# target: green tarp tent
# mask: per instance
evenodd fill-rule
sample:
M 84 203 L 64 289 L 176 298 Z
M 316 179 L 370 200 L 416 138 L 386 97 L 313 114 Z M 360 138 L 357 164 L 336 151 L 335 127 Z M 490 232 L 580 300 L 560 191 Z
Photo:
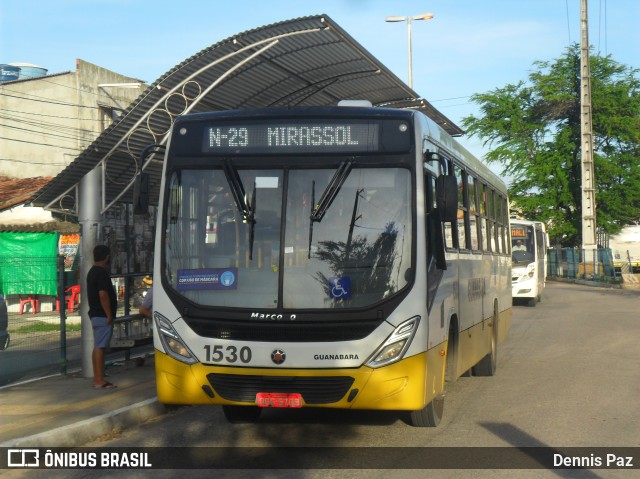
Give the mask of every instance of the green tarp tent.
M 5 295 L 13 294 L 32 295 L 57 295 L 57 277 L 58 233 L 10 232 L 0 232 L 0 292 Z

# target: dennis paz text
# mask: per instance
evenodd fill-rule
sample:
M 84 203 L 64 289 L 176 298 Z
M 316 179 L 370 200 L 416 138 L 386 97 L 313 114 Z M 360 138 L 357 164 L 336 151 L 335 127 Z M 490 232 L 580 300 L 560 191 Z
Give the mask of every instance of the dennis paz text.
M 615 454 L 607 454 L 603 456 L 592 454 L 588 456 L 565 456 L 561 454 L 554 454 L 554 458 L 553 463 L 554 467 L 563 467 L 590 468 L 599 467 L 634 468 L 633 457 L 631 456 L 619 456 Z

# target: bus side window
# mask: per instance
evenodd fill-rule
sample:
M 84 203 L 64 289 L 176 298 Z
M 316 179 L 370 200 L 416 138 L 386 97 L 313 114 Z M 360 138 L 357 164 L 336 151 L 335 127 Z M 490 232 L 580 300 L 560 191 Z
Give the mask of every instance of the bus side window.
M 437 268 L 436 253 L 436 248 L 443 248 L 442 244 L 439 245 L 437 239 L 437 232 L 436 228 L 440 228 L 440 232 L 442 232 L 443 224 L 436 215 L 433 214 L 436 208 L 436 182 L 434 177 L 429 174 L 425 174 L 424 178 L 425 200 L 425 211 L 426 213 L 425 220 L 427 259 L 427 305 L 430 310 L 438 285 L 443 274 L 442 270 Z
M 453 221 L 449 222 L 445 222 L 443 225 L 444 227 L 445 239 L 445 245 L 447 249 L 457 249 L 459 246 L 459 239 L 458 226 L 457 221 Z M 452 171 L 453 165 L 451 161 L 447 159 L 447 171 L 450 172 Z M 445 175 L 445 172 L 440 173 Z
M 468 218 L 468 213 L 465 200 L 465 181 L 464 181 L 466 174 L 461 168 L 456 165 L 454 169 L 457 180 L 458 188 L 458 205 L 457 222 L 458 244 L 458 249 L 470 249 L 467 240 L 468 236 L 467 232 Z
M 488 187 L 487 186 L 485 190 L 487 195 L 487 224 L 488 244 L 490 252 L 497 252 L 496 232 L 497 228 L 496 223 L 496 211 L 494 197 L 494 190 Z
M 502 213 L 502 198 L 496 190 L 495 195 L 496 221 L 496 251 L 501 254 L 505 254 L 504 245 L 502 241 L 502 232 L 503 228 Z
M 477 199 L 479 206 L 479 215 L 478 219 L 479 223 L 479 249 L 483 251 L 487 251 L 488 249 L 487 221 L 486 218 L 487 214 L 486 205 L 486 189 L 484 183 L 479 181 L 476 182 L 477 192 Z
M 476 251 L 480 249 L 478 230 L 479 229 L 478 222 L 478 212 L 476 200 L 476 186 L 474 177 L 470 174 L 467 174 L 468 207 L 469 217 L 469 228 L 471 249 Z
M 511 254 L 511 250 L 510 246 L 511 244 L 509 240 L 510 239 L 509 216 L 509 202 L 507 198 L 503 198 L 503 222 L 505 226 L 503 235 L 504 235 L 505 250 L 505 254 L 509 255 Z
M 426 238 L 427 258 L 432 259 L 435 246 L 433 231 L 432 232 L 435 222 L 434 213 L 436 209 L 435 178 L 429 174 L 425 174 L 425 190 L 426 234 Z
M 535 232 L 536 238 L 537 254 L 539 257 L 543 257 L 546 253 L 545 248 L 544 242 L 545 244 L 544 237 L 542 231 L 536 228 Z

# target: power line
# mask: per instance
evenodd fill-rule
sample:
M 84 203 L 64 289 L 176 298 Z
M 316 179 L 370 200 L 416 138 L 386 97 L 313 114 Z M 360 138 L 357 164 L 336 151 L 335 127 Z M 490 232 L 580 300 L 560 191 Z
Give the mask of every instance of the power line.
M 467 95 L 465 96 L 453 97 L 449 98 L 432 100 L 429 100 L 429 102 L 434 103 L 432 102 L 448 101 L 462 99 L 466 99 L 471 97 L 473 95 Z
M 604 5 L 604 31 L 605 51 L 605 57 L 608 53 L 608 46 L 607 42 L 608 38 L 607 19 L 607 0 L 605 0 Z
M 85 141 L 89 142 L 94 140 L 84 140 L 83 138 L 67 135 L 60 135 L 56 134 L 46 131 L 38 131 L 4 124 L 0 124 L 0 127 L 16 130 L 24 132 L 31 134 L 42 135 L 49 137 L 59 138 L 70 141 Z
M 77 104 L 54 101 L 51 99 L 47 99 L 46 97 L 40 97 L 36 95 L 32 95 L 22 92 L 18 92 L 14 90 L 6 90 L 14 93 L 18 93 L 35 97 L 35 98 L 22 97 L 3 93 L 3 96 L 24 100 L 50 104 L 54 105 L 74 107 L 79 108 L 95 109 L 97 110 L 101 108 L 97 107 Z M 41 100 L 40 98 L 45 98 Z
M 18 163 L 34 165 L 40 165 L 63 166 L 68 166 L 68 163 L 64 162 L 46 162 L 32 161 L 16 159 L 6 158 L 0 158 L 0 161 L 4 161 Z
M 567 29 L 568 35 L 568 43 L 570 46 L 571 42 L 571 38 L 570 23 L 569 11 L 568 0 L 565 0 L 566 10 Z
M 470 102 L 463 102 L 465 103 L 461 103 L 446 105 L 441 108 L 451 108 L 463 106 L 466 106 L 472 103 Z
M 599 0 L 598 23 L 598 55 L 600 55 L 603 35 L 602 32 L 604 29 L 604 55 L 606 56 L 608 52 L 607 43 L 607 38 L 608 34 L 607 29 L 607 1 Z
M 52 115 L 40 113 L 21 111 L 15 110 L 11 110 L 0 108 L 0 111 L 19 114 L 38 116 L 55 118 L 72 119 L 77 120 L 75 119 L 80 119 L 84 121 L 89 121 L 102 122 L 102 119 L 93 119 L 67 116 L 65 115 Z
M 598 54 L 600 53 L 601 49 L 601 40 L 602 20 L 602 0 L 599 0 L 598 21 Z
M 32 144 L 42 146 L 46 146 L 69 150 L 81 152 L 85 150 L 84 149 L 72 148 L 55 145 L 44 143 L 34 142 L 30 141 L 4 137 L 0 137 L 0 139 L 4 140 L 17 142 L 22 143 Z
M 46 134 L 50 131 L 67 132 L 72 134 L 77 132 L 80 133 L 90 134 L 94 137 L 100 133 L 93 130 L 80 128 L 76 126 L 67 125 L 26 119 L 10 116 L 0 114 L 0 119 L 6 120 L 13 123 L 26 125 L 42 129 L 41 133 Z M 29 131 L 35 131 L 34 129 Z

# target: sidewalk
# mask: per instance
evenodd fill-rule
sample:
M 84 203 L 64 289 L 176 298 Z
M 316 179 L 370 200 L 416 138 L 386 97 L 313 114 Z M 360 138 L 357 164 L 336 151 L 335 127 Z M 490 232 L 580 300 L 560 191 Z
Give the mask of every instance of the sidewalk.
M 0 447 L 72 447 L 81 446 L 115 430 L 134 426 L 165 412 L 165 407 L 158 402 L 156 395 L 154 357 L 149 355 L 140 366 L 140 360 L 133 359 L 108 367 L 109 381 L 117 385 L 115 389 L 108 390 L 92 388 L 92 378 L 84 378 L 81 371 L 64 376 L 55 376 L 30 382 L 0 388 Z

